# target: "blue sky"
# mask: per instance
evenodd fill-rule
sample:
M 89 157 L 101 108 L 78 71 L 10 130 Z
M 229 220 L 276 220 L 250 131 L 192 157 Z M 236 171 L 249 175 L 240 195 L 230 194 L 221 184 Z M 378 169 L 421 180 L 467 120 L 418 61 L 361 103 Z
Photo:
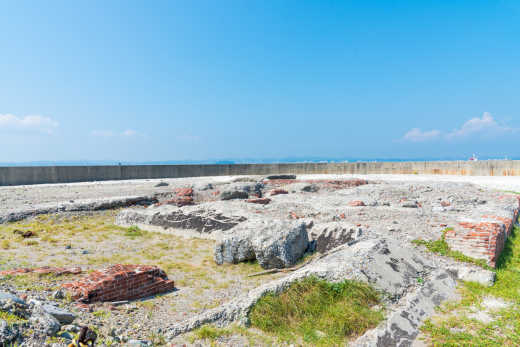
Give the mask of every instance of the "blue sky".
M 473 153 L 494 157 L 520 157 L 517 140 L 520 134 L 520 1 L 245 1 L 217 0 L 213 1 L 0 1 L 0 147 L 0 162 L 47 160 L 109 160 L 132 161 L 190 160 L 228 158 L 339 157 L 386 158 L 465 158 Z

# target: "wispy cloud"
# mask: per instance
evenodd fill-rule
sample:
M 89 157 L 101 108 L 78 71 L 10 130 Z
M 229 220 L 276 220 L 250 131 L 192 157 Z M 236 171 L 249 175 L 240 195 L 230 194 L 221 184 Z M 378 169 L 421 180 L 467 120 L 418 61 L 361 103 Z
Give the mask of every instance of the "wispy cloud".
M 137 135 L 137 132 L 136 131 L 131 129 L 128 129 L 122 132 L 124 133 L 121 133 L 125 136 L 133 136 Z
M 44 133 L 51 134 L 59 125 L 59 123 L 51 118 L 39 115 L 31 115 L 20 117 L 10 114 L 0 114 L 0 129 L 12 129 L 17 130 L 36 131 Z
M 140 136 L 144 136 L 144 134 L 142 134 L 136 131 L 131 129 L 127 129 L 127 130 L 117 132 L 109 130 L 95 130 L 91 131 L 91 135 L 97 137 L 102 137 L 106 138 L 115 137 L 129 137 Z
M 519 129 L 512 128 L 499 124 L 489 112 L 484 112 L 482 116 L 469 119 L 469 120 L 463 123 L 461 127 L 448 132 L 443 132 L 437 129 L 428 130 L 424 131 L 418 128 L 414 128 L 408 131 L 402 138 L 403 141 L 416 142 L 424 142 L 439 139 L 450 140 L 461 139 L 471 136 L 469 135 L 491 136 L 495 136 L 507 133 L 517 132 Z
M 497 134 L 498 133 L 510 132 L 515 129 L 504 126 L 499 125 L 493 117 L 489 112 L 484 112 L 481 118 L 476 117 L 471 119 L 467 121 L 458 129 L 456 129 L 446 135 L 447 138 L 456 138 L 465 137 L 472 134 L 479 133 Z
M 414 142 L 422 142 L 430 140 L 437 138 L 441 135 L 441 132 L 437 130 L 422 131 L 422 130 L 418 128 L 414 128 L 410 130 L 403 136 L 403 140 Z

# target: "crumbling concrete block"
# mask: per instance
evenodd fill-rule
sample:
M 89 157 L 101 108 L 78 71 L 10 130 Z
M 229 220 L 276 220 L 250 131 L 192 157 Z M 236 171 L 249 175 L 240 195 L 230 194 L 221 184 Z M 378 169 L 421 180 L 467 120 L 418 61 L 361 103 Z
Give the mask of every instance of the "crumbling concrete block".
M 353 242 L 359 239 L 363 234 L 362 228 L 348 223 L 340 222 L 332 222 L 328 223 L 322 223 L 313 226 L 309 233 L 309 238 L 313 245 L 314 250 L 318 252 L 323 253 L 344 244 Z
M 217 264 L 230 263 L 236 263 L 242 261 L 256 259 L 262 267 L 268 269 L 289 267 L 295 264 L 303 255 L 307 249 L 309 242 L 305 223 L 299 222 L 275 221 L 255 221 L 246 223 L 230 230 L 229 236 L 223 238 L 215 247 L 215 260 Z
M 150 228 L 157 227 L 165 230 L 170 229 L 186 229 L 195 231 L 201 234 L 209 234 L 217 230 L 228 230 L 246 220 L 245 216 L 237 215 L 233 215 L 233 211 L 229 209 L 220 209 L 215 206 L 206 204 L 202 204 L 197 206 L 190 206 L 180 207 L 169 205 L 157 206 L 153 206 L 143 209 L 129 209 L 121 211 L 116 218 L 116 224 L 127 227 L 135 225 L 145 230 Z

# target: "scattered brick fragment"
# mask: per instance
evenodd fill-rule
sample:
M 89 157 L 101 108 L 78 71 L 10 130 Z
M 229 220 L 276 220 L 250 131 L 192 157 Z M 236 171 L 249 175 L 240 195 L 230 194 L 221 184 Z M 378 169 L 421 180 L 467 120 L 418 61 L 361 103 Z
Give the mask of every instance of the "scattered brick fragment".
M 246 200 L 248 203 L 262 204 L 264 205 L 267 204 L 271 202 L 271 199 L 267 198 L 255 198 Z
M 98 302 L 129 300 L 137 299 L 151 296 L 173 290 L 174 288 L 174 282 L 168 279 L 166 273 L 156 266 L 138 265 L 122 265 L 118 264 L 103 270 L 98 270 L 91 273 L 86 277 L 78 281 L 64 284 L 61 286 L 70 291 L 74 299 L 84 304 Z
M 288 191 L 283 189 L 273 189 L 270 193 L 271 197 L 272 196 L 283 194 L 288 194 Z
M 299 219 L 304 217 L 302 216 L 300 216 L 296 214 L 297 213 L 291 211 L 289 215 L 290 218 L 293 219 Z
M 440 203 L 442 207 L 447 207 L 451 205 L 451 203 L 447 201 L 441 201 L 441 203 Z
M 348 203 L 349 206 L 355 207 L 359 207 L 366 206 L 364 202 L 359 200 L 353 200 Z

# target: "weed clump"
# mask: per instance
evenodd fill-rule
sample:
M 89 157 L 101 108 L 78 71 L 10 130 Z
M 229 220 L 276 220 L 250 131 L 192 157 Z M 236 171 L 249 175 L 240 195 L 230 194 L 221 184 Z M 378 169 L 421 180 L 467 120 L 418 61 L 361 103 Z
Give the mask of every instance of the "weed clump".
M 293 284 L 285 291 L 278 295 L 270 293 L 261 298 L 252 309 L 249 316 L 252 325 L 266 332 L 271 333 L 286 341 L 294 341 L 301 338 L 307 343 L 323 345 L 337 345 L 344 344 L 346 339 L 355 337 L 376 326 L 383 318 L 382 309 L 372 308 L 380 303 L 380 296 L 378 292 L 367 284 L 349 280 L 337 283 L 332 283 L 313 277 L 309 277 Z

